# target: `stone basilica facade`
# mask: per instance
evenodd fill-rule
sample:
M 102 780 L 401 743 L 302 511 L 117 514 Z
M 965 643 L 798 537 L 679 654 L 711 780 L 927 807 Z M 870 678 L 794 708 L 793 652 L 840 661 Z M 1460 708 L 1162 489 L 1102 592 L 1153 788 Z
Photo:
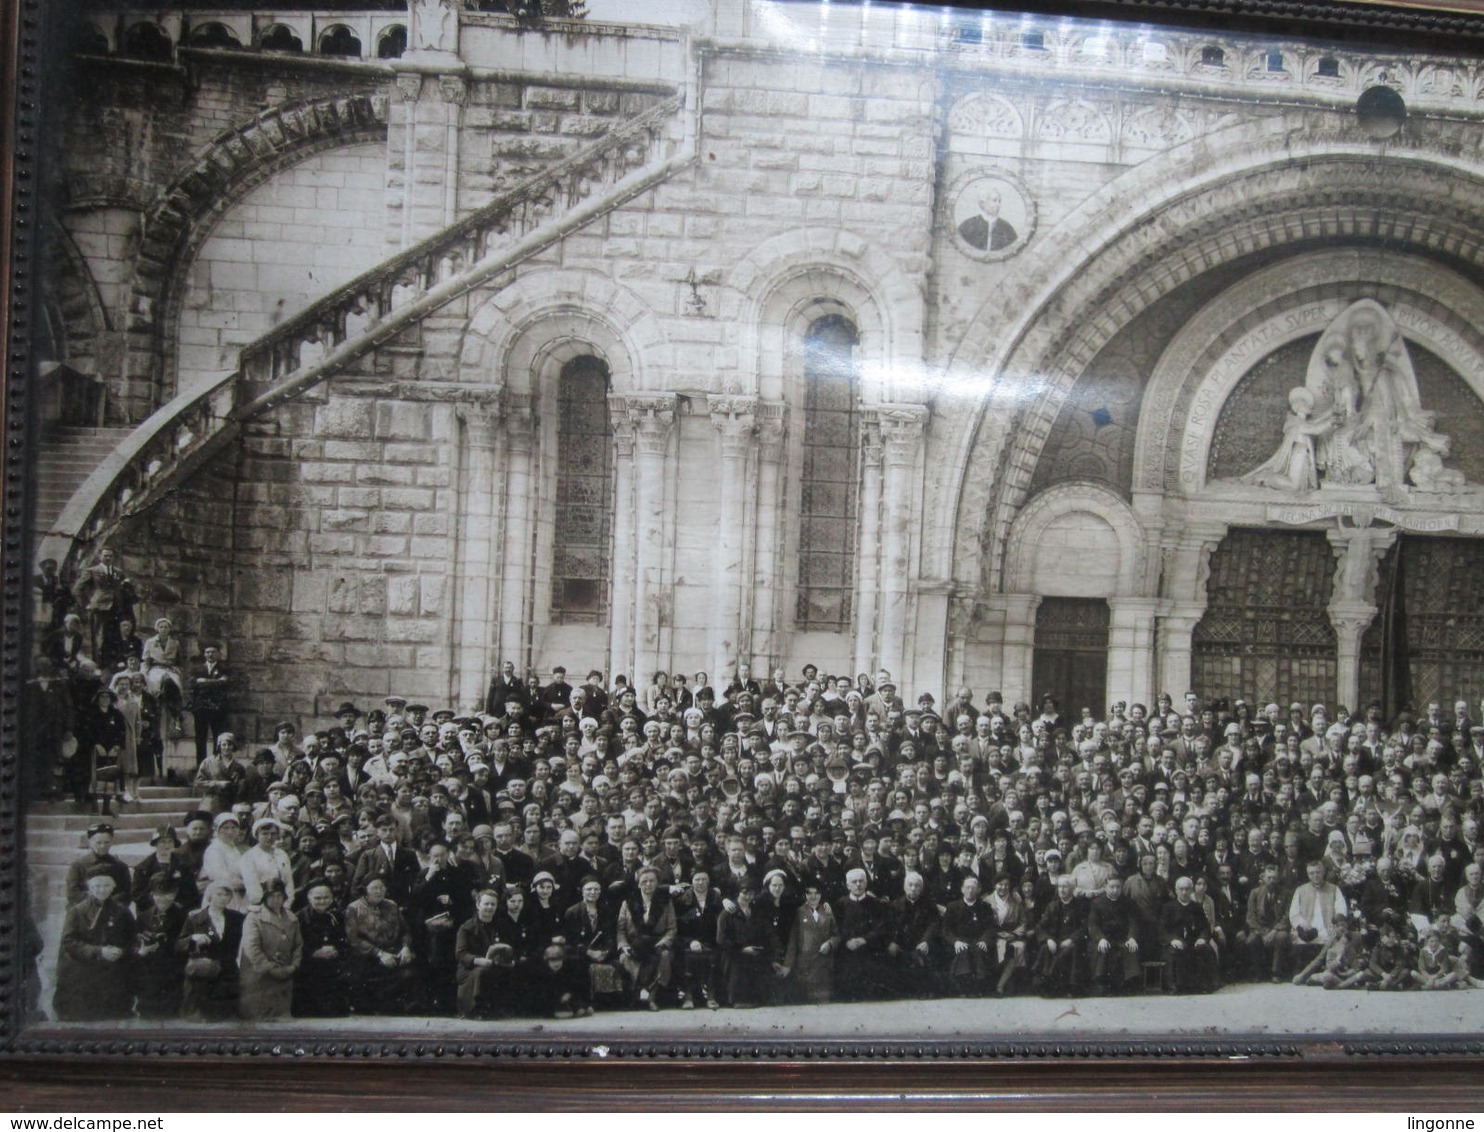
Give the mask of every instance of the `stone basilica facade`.
M 590 18 L 532 28 L 444 0 L 415 0 L 409 12 L 97 11 L 74 26 L 55 104 L 65 155 L 51 172 L 35 554 L 75 573 L 112 545 L 141 593 L 141 620 L 169 611 L 190 639 L 223 641 L 252 731 L 393 693 L 472 707 L 501 663 L 628 674 L 816 664 L 833 673 L 890 669 L 910 691 L 1060 695 L 1065 709 L 1181 694 L 1356 703 L 1380 696 L 1387 658 L 1407 661 L 1416 700 L 1484 694 L 1484 65 L 1201 32 L 867 5 L 679 3 L 666 27 Z

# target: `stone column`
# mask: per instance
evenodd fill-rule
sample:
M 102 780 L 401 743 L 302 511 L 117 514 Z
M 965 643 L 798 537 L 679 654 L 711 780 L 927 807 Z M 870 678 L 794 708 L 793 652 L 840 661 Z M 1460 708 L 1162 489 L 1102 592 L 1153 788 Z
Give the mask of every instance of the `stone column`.
M 1004 612 L 1002 683 L 1001 690 L 1008 705 L 1019 701 L 1034 702 L 1033 671 L 1036 613 L 1042 599 L 1040 595 L 1022 594 L 1000 594 L 997 601 Z
M 634 596 L 637 587 L 635 564 L 635 521 L 633 491 L 634 475 L 634 436 L 626 411 L 617 403 L 609 405 L 615 457 L 613 557 L 610 572 L 610 639 L 607 680 L 616 674 L 633 675 L 633 644 L 635 633 L 633 620 Z
M 878 657 L 876 634 L 880 615 L 881 518 L 883 486 L 883 442 L 879 425 L 872 411 L 862 423 L 861 436 L 862 467 L 859 536 L 859 570 L 856 593 L 854 660 L 854 672 L 874 671 Z M 902 674 L 894 669 L 893 674 L 900 681 Z
M 458 518 L 457 566 L 457 620 L 455 630 L 454 671 L 450 682 L 456 695 L 455 702 L 462 710 L 481 709 L 490 674 L 498 670 L 498 659 L 490 654 L 495 640 L 492 631 L 497 605 L 498 575 L 495 562 L 499 523 L 496 484 L 498 438 L 501 415 L 497 396 L 489 400 L 458 405 L 456 411 L 464 426 L 464 458 L 462 462 L 462 512 Z
M 634 602 L 634 637 L 631 679 L 636 687 L 643 687 L 655 668 L 668 666 L 659 655 L 662 628 L 670 621 L 669 598 L 664 586 L 664 559 L 670 545 L 670 528 L 666 513 L 668 459 L 675 420 L 675 397 L 674 393 L 629 395 L 623 398 L 634 435 L 634 486 L 635 504 L 636 584 Z
M 1341 528 L 1326 532 L 1337 561 L 1332 597 L 1326 611 L 1336 632 L 1337 654 L 1336 702 L 1353 711 L 1358 707 L 1360 645 L 1362 636 L 1377 612 L 1375 601 L 1379 561 L 1397 538 L 1397 528 Z
M 759 472 L 756 524 L 755 564 L 751 581 L 754 597 L 751 650 L 755 669 L 761 666 L 771 667 L 783 660 L 784 640 L 782 628 L 786 614 L 780 607 L 778 596 L 782 567 L 780 548 L 783 544 L 780 521 L 784 511 L 779 498 L 787 425 L 787 405 L 781 402 L 759 402 L 757 407 Z
M 756 397 L 710 395 L 708 401 L 712 423 L 718 434 L 720 447 L 719 524 L 711 621 L 708 630 L 709 670 L 714 673 L 733 671 L 739 659 L 752 660 L 748 657 L 739 657 L 743 590 L 747 583 L 744 573 L 744 518 L 746 510 L 745 490 L 749 460 L 757 441 Z
M 1165 603 L 1157 627 L 1158 654 L 1152 696 L 1167 691 L 1177 703 L 1192 684 L 1192 633 L 1206 610 L 1210 558 L 1229 528 L 1224 524 L 1187 527 L 1173 533 L 1161 548 L 1161 595 Z
M 911 524 L 917 468 L 928 409 L 915 405 L 880 406 L 878 413 L 884 454 L 881 600 L 879 664 L 890 671 L 902 683 L 908 678 L 903 663 L 909 651 L 908 632 L 910 621 L 911 583 Z
M 1110 599 L 1109 659 L 1107 689 L 1108 706 L 1117 701 L 1151 703 L 1155 678 L 1155 629 L 1160 600 L 1153 598 L 1118 597 Z
M 393 185 L 392 202 L 400 201 L 401 215 L 395 218 L 395 240 L 404 248 L 442 229 L 455 219 L 457 208 L 460 138 L 467 93 L 466 71 L 454 56 L 449 56 L 444 73 L 426 75 L 412 70 L 399 70 L 396 81 L 401 100 L 394 107 L 389 138 L 397 157 L 393 164 L 400 164 L 401 186 Z
M 505 416 L 505 442 L 507 461 L 504 489 L 506 510 L 505 535 L 500 565 L 500 661 L 512 660 L 522 674 L 529 663 L 529 618 L 531 606 L 531 572 L 535 507 L 533 465 L 535 442 L 534 416 L 527 397 L 508 399 Z

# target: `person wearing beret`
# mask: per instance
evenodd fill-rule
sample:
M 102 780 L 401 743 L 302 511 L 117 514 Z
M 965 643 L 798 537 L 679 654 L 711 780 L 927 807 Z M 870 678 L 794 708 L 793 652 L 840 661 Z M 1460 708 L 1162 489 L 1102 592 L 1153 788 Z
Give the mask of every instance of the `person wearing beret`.
M 64 893 L 68 906 L 74 905 L 88 897 L 87 878 L 94 869 L 101 867 L 114 878 L 113 896 L 122 902 L 128 899 L 131 891 L 131 879 L 128 867 L 110 852 L 114 843 L 114 827 L 106 822 L 96 822 L 86 830 L 88 851 L 70 864 L 65 881 Z
M 104 863 L 93 864 L 87 872 L 83 897 L 68 908 L 63 925 L 61 947 L 57 967 L 53 1009 L 58 1021 L 96 1021 L 129 1018 L 132 1012 L 133 995 L 129 973 L 135 947 L 136 925 L 133 916 L 114 895 L 118 890 L 116 874 Z

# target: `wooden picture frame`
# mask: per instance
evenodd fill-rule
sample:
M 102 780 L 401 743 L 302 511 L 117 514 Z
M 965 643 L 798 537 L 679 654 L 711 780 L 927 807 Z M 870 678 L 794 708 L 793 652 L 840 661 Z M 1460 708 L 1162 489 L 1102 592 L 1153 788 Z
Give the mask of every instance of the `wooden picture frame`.
M 10 266 L 0 281 L 0 307 L 6 312 L 3 763 L 0 763 L 0 1078 L 14 1108 L 41 1111 L 101 1105 L 112 1109 L 357 1108 L 374 1103 L 420 1109 L 648 1107 L 663 1102 L 711 1109 L 812 1107 L 927 1108 L 957 1105 L 1140 1110 L 1153 1107 L 1311 1107 L 1317 1095 L 1327 1106 L 1382 1107 L 1410 1103 L 1432 1109 L 1475 1106 L 1484 1094 L 1478 1082 L 1484 1027 L 1457 1021 L 1431 1030 L 1425 1023 L 1404 1032 L 1263 1028 L 1258 1032 L 1229 1031 L 1188 1021 L 1170 1033 L 1104 1024 L 1096 1032 L 1057 1026 L 1063 1020 L 1042 1010 L 1029 1028 L 1013 1013 L 990 1011 L 916 1034 L 911 1029 L 809 1033 L 807 1010 L 799 1006 L 799 1026 L 784 1037 L 740 1024 L 732 1029 L 563 1031 L 558 1024 L 477 1031 L 391 1026 L 224 1026 L 216 1030 L 108 1024 L 56 1025 L 34 1016 L 33 922 L 27 895 L 27 762 L 30 721 L 20 708 L 39 642 L 32 620 L 33 562 L 43 544 L 61 546 L 119 528 L 137 515 L 138 499 L 152 496 L 154 475 L 184 476 L 223 448 L 195 446 L 223 421 L 243 421 L 237 410 L 251 402 L 254 412 L 276 411 L 285 401 L 313 388 L 348 359 L 353 338 L 342 312 L 331 330 L 274 314 L 244 353 L 238 386 L 218 382 L 192 403 L 169 385 L 172 375 L 129 358 L 149 334 L 163 334 L 161 313 L 172 302 L 171 332 L 179 332 L 182 300 L 146 268 L 141 273 L 137 246 L 120 252 L 118 261 L 134 272 L 134 289 L 124 304 L 104 315 L 115 337 L 113 362 L 102 360 L 102 348 L 88 359 L 117 378 L 108 395 L 130 403 L 124 419 L 137 427 L 175 393 L 178 413 L 148 436 L 136 430 L 85 507 L 74 497 L 53 518 L 49 532 L 38 533 L 37 507 L 51 507 L 35 486 L 46 442 L 38 423 L 60 411 L 42 403 L 66 387 L 66 413 L 74 425 L 99 406 L 88 399 L 94 386 L 57 351 L 57 320 L 68 318 L 54 293 L 58 260 L 46 258 L 47 211 L 61 202 L 47 173 L 65 163 L 65 147 L 78 143 L 76 122 L 71 130 L 49 130 L 49 112 L 82 72 L 74 69 L 69 38 L 99 13 L 90 30 L 104 38 L 81 52 L 110 71 L 111 81 L 172 84 L 176 98 L 192 90 L 194 66 L 231 67 L 223 44 L 186 39 L 192 25 L 187 7 L 151 22 L 166 41 L 129 48 L 124 39 L 139 26 L 119 16 L 124 6 L 99 3 L 76 22 L 61 19 L 62 0 L 0 0 L 8 36 L 0 84 L 12 130 L 0 214 L 10 247 Z M 1484 113 L 1470 104 L 1484 84 L 1484 6 L 1217 0 L 1196 9 L 1151 0 L 1035 0 L 1001 9 L 964 6 L 932 11 L 838 4 L 817 9 L 803 2 L 747 5 L 744 15 L 722 6 L 708 18 L 696 15 L 705 5 L 674 5 L 706 23 L 706 52 L 734 53 L 738 59 L 833 51 L 843 60 L 869 59 L 874 51 L 891 67 L 922 69 L 932 52 L 938 53 L 943 88 L 923 98 L 937 109 L 943 125 L 919 172 L 933 229 L 919 251 L 944 271 L 966 271 L 972 265 L 1013 271 L 1015 258 L 1053 237 L 1072 210 L 1058 186 L 1034 179 L 1036 159 L 1020 148 L 1025 138 L 990 123 L 996 107 L 1014 112 L 1013 100 L 995 102 L 986 74 L 1032 86 L 1036 79 L 1019 57 L 1026 52 L 1048 52 L 1056 59 L 1055 81 L 1072 90 L 1108 91 L 1120 81 L 1101 67 L 1146 67 L 1165 94 L 1186 100 L 1168 121 L 1150 118 L 1140 140 L 1116 131 L 1078 134 L 1076 97 L 1061 107 L 1056 144 L 1084 148 L 1131 146 L 1129 153 L 1199 143 L 1204 131 L 1218 129 L 1221 99 L 1233 100 L 1238 118 L 1265 97 L 1256 71 L 1242 71 L 1236 59 L 1249 60 L 1265 41 L 1278 56 L 1272 82 L 1286 83 L 1277 97 L 1297 118 L 1328 116 L 1329 148 L 1335 154 L 1370 158 L 1381 172 L 1430 163 L 1441 178 L 1450 168 L 1441 154 L 1454 147 L 1458 184 L 1480 175 L 1462 155 L 1484 135 Z M 398 98 L 412 102 L 459 70 L 456 30 L 400 24 L 387 10 L 357 14 L 360 38 L 345 62 L 325 64 L 346 83 L 323 147 L 384 136 Z M 1442 482 L 1439 494 L 1460 493 L 1457 507 L 1442 502 L 1429 510 L 1461 514 L 1452 526 L 1428 526 L 1385 493 L 1374 499 L 1347 496 L 1337 508 L 1328 497 L 1306 497 L 1272 522 L 1313 525 L 1320 510 L 1340 530 L 1391 522 L 1403 530 L 1484 532 L 1484 512 L 1467 488 L 1474 477 L 1385 482 L 1372 470 L 1377 488 L 1423 490 Z M 611 79 L 631 95 L 635 118 L 689 105 L 686 145 L 706 136 L 702 108 L 718 113 L 731 109 L 722 99 L 707 102 L 703 71 L 683 69 L 689 85 L 677 84 L 673 107 L 645 70 L 665 51 L 681 59 L 694 47 L 682 34 L 644 38 L 616 27 L 607 33 L 622 51 Z M 447 105 L 462 105 L 462 82 L 503 82 L 523 67 L 549 81 L 551 59 L 576 60 L 572 44 L 595 32 L 557 22 L 488 15 L 463 16 L 471 37 L 484 46 L 499 37 L 530 45 L 525 55 L 497 52 L 439 95 Z M 422 272 L 421 282 L 410 297 L 368 296 L 376 309 L 365 315 L 375 327 L 379 318 L 386 331 L 359 352 L 368 357 L 448 299 L 491 281 L 493 267 L 478 280 L 466 281 L 460 272 L 482 261 L 493 226 L 470 226 L 468 260 L 405 253 L 407 272 Z M 188 198 L 197 188 L 182 163 L 173 186 L 182 198 L 153 196 L 137 169 L 100 167 L 88 197 L 99 209 L 152 209 L 153 232 L 169 231 L 162 254 L 198 253 L 209 235 L 205 207 L 200 216 L 175 217 L 177 206 L 195 207 Z M 648 390 L 628 390 L 626 411 L 637 426 L 667 415 L 686 416 L 692 399 L 725 436 L 728 425 L 744 418 L 749 431 L 769 412 L 741 389 L 700 387 L 680 395 L 683 403 L 655 401 Z M 737 319 L 746 306 L 727 289 L 735 285 L 726 265 L 664 277 L 673 307 L 662 312 L 664 319 Z M 1354 247 L 1379 248 L 1382 256 L 1432 247 L 1439 263 L 1473 287 L 1467 239 L 1455 233 L 1411 237 L 1399 230 L 1368 234 L 1347 230 Z M 879 398 L 884 431 L 920 426 L 921 415 L 902 414 L 902 403 L 951 396 L 941 380 L 954 366 L 941 361 L 941 373 L 908 377 L 895 394 Z M 388 362 L 381 383 L 395 385 L 410 405 L 437 405 L 468 426 L 489 406 L 464 385 L 438 398 L 409 391 L 405 362 Z M 295 130 L 314 130 L 305 119 L 258 119 L 260 135 L 222 116 L 223 136 L 248 159 L 253 148 L 296 145 Z M 861 273 L 885 270 L 874 249 L 826 238 L 820 261 L 866 264 Z M 372 50 L 396 26 L 411 36 L 415 66 L 394 68 Z M 611 201 L 580 214 L 582 193 L 574 195 L 577 222 L 557 233 L 540 231 L 544 250 L 622 207 Z M 988 139 L 978 150 L 947 122 L 951 107 L 979 115 Z M 241 29 L 232 20 L 216 20 L 234 38 L 245 37 L 244 66 L 255 66 L 252 39 L 269 22 L 244 13 Z M 630 166 L 611 171 L 625 203 L 650 189 Z M 950 647 L 936 675 L 938 688 L 974 667 Z M 818 220 L 802 225 L 816 231 L 776 254 L 780 261 L 817 250 Z M 1377 107 L 1351 106 L 1367 90 L 1403 90 L 1401 109 L 1383 99 Z M 796 36 L 811 28 L 818 40 L 759 43 L 770 21 Z M 1448 326 L 1425 332 L 1410 325 L 1435 353 L 1450 359 Z M 1461 217 L 1484 212 L 1484 189 L 1463 185 Z M 403 211 L 403 246 L 426 235 L 428 221 Z M 211 132 L 199 122 L 181 150 L 208 154 Z M 1327 230 L 1295 231 L 1306 252 L 1325 253 Z M 651 318 L 616 292 L 605 298 L 623 318 Z M 316 36 L 332 31 L 335 19 L 293 14 Z M 905 354 L 877 355 L 872 362 L 891 381 Z M 664 127 L 649 123 L 634 145 L 660 146 Z M 1004 28 L 1023 15 L 1016 48 L 1007 47 Z M 640 585 L 629 599 L 640 607 L 661 588 Z M 204 1071 L 215 1082 L 230 1082 L 230 1093 L 200 1089 Z M 111 300 L 74 294 L 66 301 L 107 308 Z M 994 672 L 1009 683 L 1014 664 L 1001 654 Z M 980 86 L 991 95 L 977 111 L 964 109 Z M 1129 207 L 1111 189 L 1099 206 L 1113 210 Z M 1172 443 L 1161 458 L 1177 469 L 1184 454 Z M 702 169 L 717 157 L 702 147 L 690 156 Z M 1333 295 L 1309 304 L 1335 318 Z M 781 111 L 760 94 L 759 120 Z M 931 595 L 946 610 L 956 597 L 947 588 Z M 109 128 L 132 129 L 123 116 L 98 120 Z M 554 89 L 576 92 L 581 84 L 556 78 Z M 1024 642 L 1019 660 L 1027 676 L 1032 648 Z M 1425 291 L 1422 276 L 1408 278 L 1409 294 Z M 334 281 L 350 302 L 356 282 Z M 712 339 L 718 352 L 735 343 L 720 333 Z M 1358 672 L 1361 627 L 1355 631 L 1353 665 Z M 481 192 L 501 192 L 498 177 L 481 184 Z M 796 565 L 777 581 L 799 585 Z M 211 339 L 212 349 L 233 344 L 231 334 Z M 101 229 L 88 235 L 103 247 L 111 234 Z M 1258 505 L 1234 495 L 1225 501 L 1238 508 Z M 205 183 L 216 175 L 209 166 L 199 167 L 198 179 Z M 757 182 L 763 192 L 773 171 L 764 166 Z M 1018 628 L 1034 631 L 1034 609 Z M 550 559 L 533 559 L 533 567 L 555 569 Z M 1457 344 L 1457 357 L 1472 356 L 1467 342 Z M 993 200 L 980 220 L 977 200 Z M 645 621 L 630 610 L 642 639 Z M 632 665 L 640 663 L 643 649 L 629 652 Z M 750 343 L 765 356 L 774 345 Z M 829 316 L 836 307 L 819 306 L 816 315 Z M 978 344 L 985 357 L 994 347 L 987 340 Z M 1081 245 L 1067 236 L 1066 255 Z M 1122 687 L 1104 671 L 1106 688 Z M 232 389 L 230 406 L 215 400 Z M 975 647 L 967 629 L 961 648 Z M 598 617 L 618 616 L 606 604 Z M 1443 60 L 1458 64 L 1443 76 Z M 285 74 L 301 64 L 283 61 Z M 477 673 L 477 693 L 488 674 Z M 1284 475 L 1292 473 L 1292 462 L 1282 462 Z

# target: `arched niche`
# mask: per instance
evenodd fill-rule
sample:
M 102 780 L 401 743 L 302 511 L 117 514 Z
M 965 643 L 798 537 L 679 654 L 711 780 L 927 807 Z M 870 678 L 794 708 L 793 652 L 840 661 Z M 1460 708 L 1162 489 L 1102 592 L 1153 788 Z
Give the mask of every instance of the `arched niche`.
M 1065 597 L 1127 597 L 1144 596 L 1147 535 L 1137 516 L 1121 497 L 1102 485 L 1080 482 L 1059 484 L 1042 492 L 1029 501 L 1012 524 L 1005 561 L 1004 592 Z

